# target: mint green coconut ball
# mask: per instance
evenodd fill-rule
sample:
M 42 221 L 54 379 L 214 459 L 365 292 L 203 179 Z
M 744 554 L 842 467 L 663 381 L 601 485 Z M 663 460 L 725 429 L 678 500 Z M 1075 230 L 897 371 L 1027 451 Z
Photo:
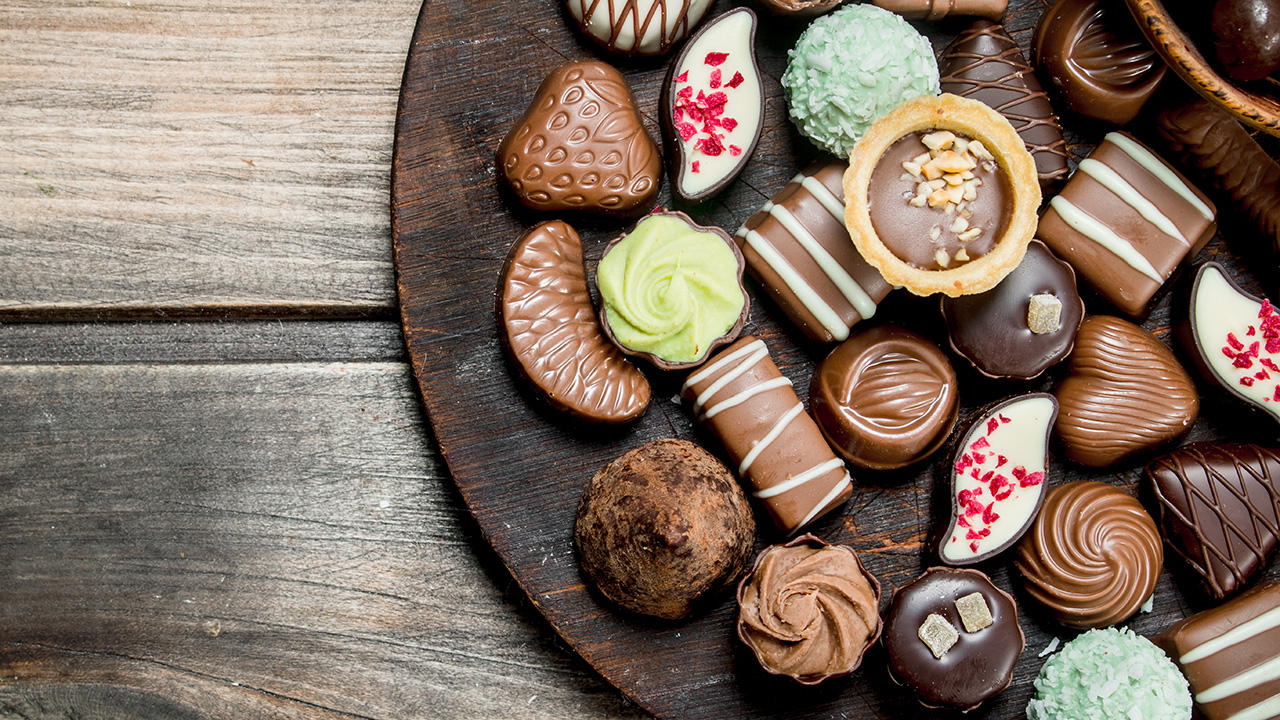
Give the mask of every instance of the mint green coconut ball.
M 1027 720 L 1190 720 L 1192 711 L 1192 701 L 1187 681 L 1168 657 L 1150 641 L 1127 630 L 1091 630 L 1071 641 L 1045 663 L 1035 681 L 1036 694 L 1027 707 Z
M 854 145 L 875 120 L 909 98 L 939 94 L 939 70 L 930 43 L 899 15 L 869 4 L 853 4 L 817 19 L 805 30 L 789 54 L 790 61 L 781 81 L 788 99 L 790 116 L 801 132 L 827 151 L 847 158 Z

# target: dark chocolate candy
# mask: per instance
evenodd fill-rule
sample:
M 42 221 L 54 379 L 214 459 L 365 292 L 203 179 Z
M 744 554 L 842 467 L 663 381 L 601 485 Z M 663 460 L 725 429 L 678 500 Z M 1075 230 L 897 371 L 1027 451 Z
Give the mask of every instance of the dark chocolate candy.
M 1007 0 L 872 0 L 872 4 L 910 19 L 922 19 L 930 21 L 937 21 L 950 16 L 974 16 L 987 18 L 998 22 L 1004 15 L 1007 8 Z
M 674 193 L 688 201 L 702 201 L 720 192 L 742 171 L 755 148 L 763 128 L 764 90 L 754 50 L 756 16 L 749 8 L 737 8 L 714 18 L 690 39 L 668 71 L 662 95 L 661 116 Z
M 1236 80 L 1248 82 L 1263 79 L 1280 68 L 1280 0 L 1217 0 L 1212 11 L 1211 26 L 1215 56 L 1228 75 Z
M 894 680 L 913 689 L 921 703 L 927 706 L 969 710 L 1005 689 L 1012 679 L 1013 669 L 1025 646 L 1025 638 L 1019 625 L 1016 606 L 1012 596 L 996 587 L 985 574 L 976 570 L 934 567 L 903 587 L 895 589 L 884 628 L 883 641 L 888 654 L 890 674 Z M 989 612 L 991 624 L 971 632 L 957 607 L 957 601 L 978 593 Z M 938 658 L 921 636 L 921 629 L 927 621 L 932 624 L 944 622 L 952 627 L 954 642 Z M 960 603 L 967 606 L 975 600 L 964 600 Z M 929 621 L 930 615 L 941 618 Z
M 1079 166 L 1060 194 L 1052 199 L 1040 220 L 1037 235 L 1102 295 L 1130 317 L 1142 317 L 1158 291 L 1185 259 L 1192 258 L 1216 231 L 1216 210 L 1208 198 L 1151 150 L 1126 133 L 1112 131 Z
M 551 221 L 535 226 L 522 235 L 513 246 L 504 265 L 497 293 L 497 314 L 501 342 L 513 367 L 553 406 L 580 419 L 605 423 L 622 423 L 635 419 L 649 406 L 650 386 L 642 372 L 634 366 L 607 340 L 596 321 L 587 284 L 579 235 L 563 221 Z
M 1247 444 L 1217 443 L 1192 443 L 1147 464 L 1146 474 L 1160 505 L 1161 522 L 1166 542 L 1203 578 L 1204 587 L 1212 597 L 1221 600 L 1245 585 L 1267 567 L 1280 541 L 1280 452 Z
M 626 216 L 649 209 L 659 191 L 662 172 L 661 158 L 657 146 L 644 128 L 633 94 L 622 75 L 615 68 L 593 59 L 568 62 L 554 69 L 539 86 L 527 109 L 500 143 L 497 153 L 497 167 L 520 201 L 532 209 L 546 211 L 580 210 L 612 216 Z
M 876 269 L 870 266 L 854 247 L 845 224 L 842 179 L 848 164 L 843 160 L 827 159 L 815 162 L 792 179 L 742 225 L 735 235 L 752 275 L 791 320 L 810 338 L 822 342 L 845 340 L 854 324 L 875 314 L 877 305 L 892 289 Z
M 987 20 L 978 20 L 963 31 L 945 48 L 939 60 L 941 92 L 951 93 L 983 102 L 1006 117 L 1024 140 L 1035 161 L 1042 188 L 1055 187 L 1068 176 L 1068 153 L 1060 125 L 1047 96 L 1019 48 L 1001 25 Z
M 1054 428 L 1069 458 L 1088 467 L 1104 467 L 1141 453 L 1155 450 L 1174 441 L 1190 429 L 1199 413 L 1199 398 L 1194 383 L 1168 347 L 1144 328 L 1116 317 L 1091 315 L 1081 324 L 1069 362 L 1069 374 L 1053 389 L 1061 409 Z
M 977 563 L 998 554 L 1015 543 L 1033 522 L 1041 506 L 1048 485 L 1047 464 L 1049 434 L 1058 412 L 1058 403 L 1052 394 L 1032 393 L 999 401 L 977 413 L 957 445 L 951 463 L 950 523 L 939 544 L 939 557 L 948 565 L 967 565 Z
M 842 0 L 757 0 L 758 4 L 774 15 L 786 18 L 807 19 L 819 16 L 835 9 Z
M 1203 720 L 1269 720 L 1280 717 L 1280 674 L 1275 669 L 1280 663 L 1280 583 L 1264 583 L 1224 605 L 1198 613 L 1175 624 L 1155 638 L 1155 642 L 1173 659 L 1187 679 L 1196 704 L 1197 716 Z
M 566 0 L 569 12 L 584 33 L 607 49 L 619 53 L 639 55 L 664 55 L 677 43 L 686 37 L 702 18 L 713 0 Z
M 873 469 L 901 468 L 928 456 L 946 440 L 958 414 L 958 392 L 955 372 L 945 354 L 932 342 L 912 332 L 892 326 L 880 326 L 857 333 L 842 343 L 817 365 L 810 386 L 810 407 L 820 429 L 837 453 L 855 466 Z
M 1122 3 L 1112 3 L 1105 0 L 1060 0 L 1046 10 L 1036 28 L 1033 43 L 1033 56 L 1037 68 L 1047 76 L 1056 91 L 1071 110 L 1085 116 L 1120 125 L 1132 120 L 1155 91 L 1166 73 L 1167 67 L 1142 36 Z
M 1084 306 L 1076 287 L 1075 274 L 1071 267 L 1054 256 L 1042 242 L 1033 239 L 1020 265 L 993 289 L 984 293 L 953 298 L 941 297 L 941 310 L 948 327 L 951 348 L 988 377 L 1027 379 L 1039 376 L 1044 370 L 1065 358 L 1072 350 L 1076 334 L 1084 315 Z M 1057 305 L 1059 309 L 1056 328 L 1038 325 L 1034 331 L 1029 323 L 1029 309 L 1033 302 L 1039 305 Z
M 744 335 L 686 378 L 681 395 L 690 403 L 695 416 L 721 440 L 739 475 L 750 482 L 754 496 L 761 501 L 779 529 L 792 534 L 845 502 L 852 494 L 852 481 L 842 461 L 834 455 L 812 418 L 805 412 L 788 379 L 779 372 L 762 340 Z

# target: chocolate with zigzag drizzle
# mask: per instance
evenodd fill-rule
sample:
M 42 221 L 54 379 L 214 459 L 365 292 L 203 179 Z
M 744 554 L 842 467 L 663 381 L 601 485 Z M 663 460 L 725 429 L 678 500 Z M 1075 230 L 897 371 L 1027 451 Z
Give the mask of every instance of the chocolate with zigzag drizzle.
M 706 12 L 713 0 L 567 0 L 568 9 L 584 33 L 611 51 L 636 55 L 664 55 L 678 42 L 688 36 Z

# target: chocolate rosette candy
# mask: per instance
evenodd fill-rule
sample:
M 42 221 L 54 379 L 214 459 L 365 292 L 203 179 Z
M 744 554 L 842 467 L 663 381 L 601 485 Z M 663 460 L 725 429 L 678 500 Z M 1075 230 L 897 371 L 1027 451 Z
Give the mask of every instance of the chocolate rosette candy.
M 1058 486 L 1049 492 L 1036 522 L 1019 544 L 1016 564 L 1023 577 L 1028 594 L 1044 605 L 1063 625 L 1076 630 L 1112 626 L 1130 617 L 1152 596 L 1163 559 L 1161 540 L 1155 523 L 1135 498 L 1115 487 L 1096 481 L 1078 481 Z
M 877 640 L 882 629 L 879 614 L 880 584 L 866 569 L 851 547 L 829 544 L 811 534 L 804 534 L 783 545 L 775 545 L 761 552 L 750 574 L 741 581 L 738 590 L 739 616 L 737 629 L 740 639 L 752 650 L 763 668 L 773 674 L 788 676 L 802 684 L 812 685 L 832 677 L 847 675 L 858 667 L 867 648 Z

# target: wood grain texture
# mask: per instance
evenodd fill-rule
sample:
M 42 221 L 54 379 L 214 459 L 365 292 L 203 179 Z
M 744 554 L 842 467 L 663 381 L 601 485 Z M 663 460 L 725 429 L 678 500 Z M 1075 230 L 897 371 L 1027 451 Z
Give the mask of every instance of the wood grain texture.
M 557 644 L 557 640 L 517 594 L 463 511 L 429 439 L 407 366 L 401 363 L 311 364 L 0 366 L 0 548 L 0 717 L 11 718 L 541 718 L 638 717 L 637 711 Z
M 288 0 L 268 4 L 249 0 L 121 0 L 101 3 L 72 0 L 20 0 L 0 4 L 0 177 L 0 318 L 109 318 L 164 315 L 369 316 L 394 306 L 386 202 L 394 111 L 405 55 L 420 0 Z
M 392 220 L 400 301 L 409 351 L 430 419 L 452 474 L 487 539 L 549 622 L 604 676 L 648 711 L 665 718 L 947 717 L 922 708 L 886 675 L 883 649 L 873 648 L 854 677 L 808 689 L 764 674 L 733 636 L 734 605 L 727 595 L 709 612 L 685 623 L 661 623 L 617 613 L 587 588 L 572 558 L 571 531 L 576 503 L 592 473 L 625 451 L 660 436 L 692 439 L 718 451 L 716 440 L 695 427 L 684 408 L 670 401 L 683 377 L 651 372 L 656 403 L 631 429 L 605 430 L 562 421 L 540 406 L 502 361 L 490 306 L 502 259 L 516 236 L 543 217 L 519 208 L 494 181 L 493 152 L 545 73 L 564 60 L 592 56 L 596 50 L 569 30 L 555 4 L 509 1 L 482 19 L 452 3 L 425 3 L 406 67 L 393 163 Z M 887 589 L 913 579 L 929 562 L 931 532 L 944 521 L 947 490 L 931 463 L 895 473 L 859 473 L 854 500 L 812 529 L 824 539 L 851 544 Z M 766 128 L 755 155 L 738 181 L 710 204 L 689 209 L 698 222 L 734 229 L 817 153 L 785 120 L 786 108 L 777 80 L 798 30 L 775 27 L 761 34 L 757 48 L 766 77 Z M 1021 717 L 1042 661 L 1036 654 L 1054 638 L 1071 636 L 1039 611 L 1012 581 L 1007 558 L 983 565 L 996 582 L 1018 596 L 1029 644 L 1010 688 L 972 716 L 998 719 Z M 803 397 L 814 363 L 830 349 L 807 341 L 758 293 L 746 331 L 766 339 L 775 360 Z M 1149 636 L 1198 606 L 1185 585 L 1166 572 L 1159 581 L 1152 613 L 1136 616 L 1127 625 Z M 894 294 L 882 305 L 876 320 L 899 321 L 945 345 L 936 302 Z M 1035 383 L 1000 383 L 960 367 L 964 412 L 1011 393 L 1050 388 L 1066 369 L 1060 367 Z M 1260 429 L 1239 424 L 1229 408 L 1207 407 L 1190 438 L 1253 437 L 1269 442 Z M 1091 476 L 1134 490 L 1141 468 L 1131 463 L 1093 474 L 1072 465 L 1055 450 L 1050 459 L 1056 483 Z M 657 108 L 661 63 L 618 59 L 643 108 Z M 1013 1 L 1006 22 L 1025 52 L 1044 1 Z M 580 223 L 589 267 L 622 224 Z M 529 73 L 509 73 L 491 63 L 493 53 L 520 46 Z M 1066 129 L 1077 160 L 1101 137 L 1100 129 Z M 1168 335 L 1168 298 L 1145 323 L 1160 336 Z M 1240 265 L 1219 242 L 1202 253 Z M 938 50 L 951 38 L 942 24 L 930 33 Z M 1107 313 L 1106 303 L 1086 290 L 1088 308 Z M 440 73 L 439 67 L 470 67 L 467 74 Z M 711 15 L 732 5 L 720 0 Z M 658 203 L 672 202 L 666 189 Z M 765 534 L 760 545 L 779 538 Z

